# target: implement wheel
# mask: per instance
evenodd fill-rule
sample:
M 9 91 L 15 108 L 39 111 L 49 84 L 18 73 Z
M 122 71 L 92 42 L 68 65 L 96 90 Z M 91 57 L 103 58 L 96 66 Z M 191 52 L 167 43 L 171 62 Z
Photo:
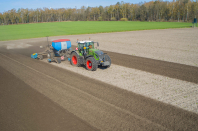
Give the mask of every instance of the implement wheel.
M 80 66 L 80 62 L 78 54 L 76 52 L 72 52 L 71 57 L 71 62 L 70 60 L 71 65 L 78 67 Z
M 43 60 L 43 55 L 39 55 L 39 59 L 42 60 Z
M 47 51 L 48 53 L 47 52 L 47 57 L 51 59 L 54 58 L 55 55 L 53 51 L 49 52 L 51 51 Z
M 96 61 L 95 58 L 91 57 L 88 57 L 86 60 L 85 67 L 86 65 L 87 70 L 92 71 L 96 71 L 98 66 Z

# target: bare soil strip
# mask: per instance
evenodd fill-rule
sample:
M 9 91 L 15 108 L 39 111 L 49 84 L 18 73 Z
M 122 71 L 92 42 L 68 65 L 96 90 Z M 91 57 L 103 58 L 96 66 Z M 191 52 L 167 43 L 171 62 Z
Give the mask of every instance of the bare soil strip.
M 163 61 L 146 58 L 135 56 L 125 55 L 117 53 L 111 52 L 107 52 L 110 56 L 112 59 L 112 61 L 114 64 L 123 66 L 140 70 L 160 75 L 165 76 L 172 78 L 176 78 L 177 79 L 195 83 L 198 83 L 198 67 L 194 67 L 192 66 L 175 63 Z
M 0 66 L 10 72 L 15 76 L 23 81 L 28 85 L 39 92 L 58 104 L 81 119 L 82 119 L 89 123 L 93 126 L 99 129 L 104 130 L 198 130 L 198 115 L 170 105 L 162 103 L 146 97 L 130 92 L 123 90 L 111 85 L 89 78 L 83 76 L 51 65 L 50 64 L 34 60 L 24 56 L 4 53 L 3 55 L 0 55 Z M 5 103 L 8 106 L 13 104 L 11 103 Z

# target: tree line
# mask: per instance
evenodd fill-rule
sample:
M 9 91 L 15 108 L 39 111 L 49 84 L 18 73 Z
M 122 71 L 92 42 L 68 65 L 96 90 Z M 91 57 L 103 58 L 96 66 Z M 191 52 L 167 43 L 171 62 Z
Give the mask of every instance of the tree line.
M 45 22 L 78 21 L 117 21 L 122 20 L 127 21 L 125 20 L 134 21 L 171 21 L 186 22 L 190 22 L 198 16 L 198 0 L 194 1 L 195 0 L 174 0 L 171 2 L 160 0 L 152 1 L 143 3 L 135 4 L 127 3 L 123 2 L 118 2 L 114 5 L 107 6 L 105 7 L 101 6 L 97 7 L 87 7 L 83 6 L 79 9 L 75 8 L 60 8 L 56 9 L 50 8 L 25 9 L 21 8 L 17 10 L 16 9 L 12 9 L 2 13 L 0 13 L 0 25 L 16 24 L 23 23 L 30 23 Z

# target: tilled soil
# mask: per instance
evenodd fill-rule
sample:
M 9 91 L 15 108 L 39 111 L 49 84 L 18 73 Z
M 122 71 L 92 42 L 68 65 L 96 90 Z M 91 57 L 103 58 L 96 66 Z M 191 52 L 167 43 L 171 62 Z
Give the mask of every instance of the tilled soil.
M 197 114 L 191 113 L 178 108 L 179 107 L 193 112 L 198 113 L 198 108 L 197 71 L 197 40 L 194 36 L 198 29 L 171 29 L 167 30 L 138 31 L 132 32 L 108 33 L 89 35 L 65 36 L 51 37 L 50 41 L 55 39 L 64 38 L 70 38 L 74 46 L 76 38 L 83 39 L 90 37 L 94 40 L 101 42 L 100 49 L 104 50 L 112 57 L 112 66 L 108 69 L 100 68 L 95 72 L 88 71 L 83 67 L 76 68 L 72 66 L 66 61 L 59 64 L 53 63 L 49 64 L 35 60 L 30 59 L 30 54 L 44 50 L 39 48 L 40 45 L 46 45 L 45 38 L 41 38 L 26 40 L 21 40 L 0 42 L 1 46 L 0 50 L 2 54 L 1 59 L 1 66 L 18 78 L 30 86 L 29 88 L 33 88 L 76 116 L 81 120 L 87 122 L 92 126 L 96 127 L 96 129 L 109 130 L 135 129 L 138 130 L 181 130 L 186 129 L 195 130 L 198 128 L 193 124 L 197 122 Z M 142 43 L 150 43 L 149 45 L 143 45 L 147 48 L 143 48 Z M 75 90 L 66 90 L 65 87 L 70 87 Z M 157 102 L 157 104 L 149 104 L 149 101 Z M 76 94 L 77 89 L 84 91 Z M 186 46 L 186 40 L 189 40 L 188 46 Z M 185 112 L 183 116 L 180 111 Z M 136 51 L 136 54 L 129 54 Z M 180 123 L 179 119 L 184 119 Z M 133 43 L 138 41 L 140 44 Z M 165 56 L 164 52 L 169 54 Z M 183 51 L 187 49 L 189 52 Z M 162 101 L 163 103 L 157 101 L 156 100 Z M 172 44 L 171 40 L 174 40 Z M 164 103 L 169 103 L 170 105 Z
M 110 130 L 197 130 L 198 115 L 170 105 L 162 103 L 134 93 L 123 90 L 111 85 L 89 78 L 77 74 L 68 70 L 62 69 L 47 63 L 41 62 L 22 55 L 17 54 L 0 53 L 0 59 L 1 61 L 0 66 L 22 81 L 27 85 L 26 87 L 28 91 L 32 92 L 30 89 L 32 88 L 52 101 L 56 103 L 66 110 L 78 117 L 78 119 L 74 122 L 77 129 L 80 128 L 79 122 L 86 124 L 80 126 L 92 125 L 83 130 L 91 129 Z M 20 102 L 24 103 L 26 100 L 22 101 L 18 98 L 13 100 L 2 101 L 1 112 L 8 112 L 4 117 L 6 116 L 10 118 L 14 115 L 14 118 L 11 119 L 13 123 L 10 127 L 20 126 L 20 129 L 28 130 L 29 129 L 41 129 L 45 130 L 50 121 L 42 122 L 42 119 L 54 119 L 54 117 L 49 110 L 58 108 L 54 104 L 49 107 L 47 103 L 46 108 L 50 108 L 50 109 L 46 110 L 42 118 L 38 118 L 42 110 L 35 114 L 30 110 L 36 110 L 43 99 L 39 101 L 30 107 L 30 109 L 25 106 L 22 108 Z M 21 98 L 25 95 L 27 91 L 22 91 L 18 86 L 19 90 L 15 93 L 19 92 Z M 12 91 L 8 88 L 3 88 L 4 91 L 3 96 L 6 91 L 9 96 Z M 43 128 L 34 127 L 36 121 L 42 124 Z M 70 120 L 72 118 L 68 117 L 63 120 L 59 120 L 62 122 Z M 54 114 L 58 116 L 62 114 L 58 111 Z M 9 114 L 10 109 L 14 111 L 14 114 Z M 10 74 L 3 70 L 4 74 Z M 5 83 L 10 79 L 4 79 Z M 9 121 L 3 122 L 7 125 Z M 20 111 L 24 109 L 24 114 Z M 52 127 L 58 123 L 53 123 Z M 17 87 L 17 85 L 15 86 L 9 85 L 12 87 Z M 10 104 L 13 102 L 18 104 Z M 23 121 L 21 123 L 16 121 Z M 58 131 L 61 127 L 57 128 Z M 28 119 L 28 121 L 24 121 L 24 120 Z M 5 86 L 10 86 L 6 84 Z M 34 97 L 30 95 L 29 97 Z M 7 106 L 4 105 L 11 105 Z
M 62 107 L 45 96 L 37 91 L 29 85 L 19 78 L 3 68 L 0 63 L 0 131 L 11 131 L 15 130 L 16 131 L 26 130 L 31 131 L 47 131 L 52 130 L 61 131 L 65 130 L 80 131 L 85 131 L 98 130 L 93 127 L 84 121 L 83 121 L 73 114 L 66 110 Z M 31 77 L 37 77 L 36 75 Z
M 197 106 L 198 98 L 197 82 L 198 72 L 198 67 L 163 61 L 140 57 L 117 53 L 114 52 L 104 51 L 109 54 L 112 60 L 112 64 L 111 68 L 107 69 L 102 68 L 95 72 L 88 72 L 85 67 L 79 68 L 75 68 L 71 66 L 69 62 L 63 62 L 59 65 L 55 63 L 51 63 L 54 65 L 83 75 L 87 77 L 93 78 L 118 87 L 124 89 L 146 96 L 163 102 L 168 103 L 181 108 L 198 113 L 198 104 Z M 44 49 L 41 49 L 37 46 L 31 46 L 30 48 L 13 50 L 8 50 L 8 51 L 26 55 L 29 57 L 31 52 L 39 52 Z M 42 45 L 42 42 L 38 42 L 34 44 Z M 73 46 L 74 49 L 77 46 Z

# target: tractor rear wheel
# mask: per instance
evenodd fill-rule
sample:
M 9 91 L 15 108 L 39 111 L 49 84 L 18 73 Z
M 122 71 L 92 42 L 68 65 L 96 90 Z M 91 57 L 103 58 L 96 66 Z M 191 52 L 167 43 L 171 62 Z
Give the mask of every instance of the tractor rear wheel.
M 94 57 L 88 57 L 86 60 L 85 67 L 86 65 L 87 70 L 92 71 L 96 71 L 97 70 L 97 66 L 98 66 L 96 61 Z
M 80 66 L 80 60 L 78 54 L 76 52 L 72 52 L 71 57 L 71 62 L 70 60 L 71 65 L 78 67 Z

